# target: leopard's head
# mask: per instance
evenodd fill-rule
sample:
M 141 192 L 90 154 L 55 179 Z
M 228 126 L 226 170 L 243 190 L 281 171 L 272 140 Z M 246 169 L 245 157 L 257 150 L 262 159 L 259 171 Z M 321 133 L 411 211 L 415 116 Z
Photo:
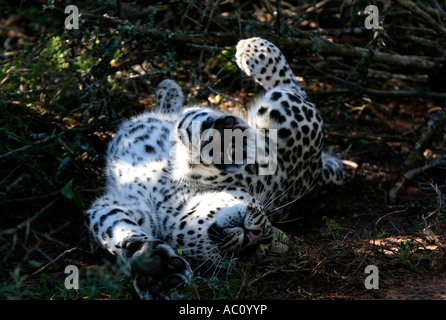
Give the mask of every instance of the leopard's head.
M 203 192 L 188 199 L 181 213 L 177 218 L 177 226 L 172 234 L 172 246 L 198 266 L 203 265 L 206 269 L 211 266 L 218 267 L 226 258 L 237 257 L 242 259 L 262 256 L 266 253 L 273 242 L 273 228 L 257 201 L 244 188 L 228 188 L 222 191 L 214 192 Z

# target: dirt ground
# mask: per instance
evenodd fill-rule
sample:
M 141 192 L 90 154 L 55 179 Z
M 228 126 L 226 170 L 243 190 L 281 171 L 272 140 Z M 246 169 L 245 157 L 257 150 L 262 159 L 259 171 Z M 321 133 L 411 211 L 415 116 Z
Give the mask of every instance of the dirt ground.
M 314 255 L 310 260 L 310 266 L 303 269 L 289 270 L 293 265 L 288 262 L 274 271 L 264 266 L 260 267 L 251 282 L 261 276 L 268 283 L 264 292 L 255 297 L 263 299 L 446 299 L 446 285 L 444 245 L 442 234 L 446 223 L 440 211 L 432 220 L 422 218 L 437 209 L 442 198 L 441 191 L 444 186 L 444 168 L 438 168 L 426 172 L 407 182 L 401 189 L 396 204 L 390 204 L 388 194 L 395 182 L 409 144 L 404 138 L 405 131 L 410 129 L 410 115 L 398 114 L 399 104 L 387 102 L 379 104 L 389 114 L 397 116 L 382 123 L 367 109 L 358 117 L 343 106 L 332 106 L 321 101 L 318 105 L 323 114 L 326 125 L 326 144 L 345 160 L 348 176 L 343 187 L 321 198 L 307 200 L 294 206 L 296 220 L 278 225 L 294 241 L 308 245 L 309 254 L 314 250 L 343 250 L 344 246 L 351 256 L 341 261 L 329 254 Z M 16 261 L 22 261 L 25 253 L 31 256 L 47 256 L 48 266 L 43 270 L 50 278 L 63 279 L 63 268 L 71 263 L 86 269 L 102 264 L 106 253 L 100 249 L 91 247 L 90 238 L 83 222 L 81 213 L 74 203 L 62 197 L 53 195 L 45 199 L 29 199 L 50 206 L 32 223 L 33 232 L 40 242 L 36 253 L 22 250 L 34 240 L 17 240 L 17 243 L 24 241 L 22 248 L 9 241 L 12 248 L 8 252 L 7 268 L 12 269 Z M 366 289 L 364 283 L 366 276 L 364 269 L 374 258 L 379 269 L 379 289 Z M 430 223 L 437 238 L 432 238 L 422 230 Z M 400 245 L 406 241 L 412 245 L 405 257 Z M 82 192 L 86 198 L 92 198 L 98 193 L 99 189 Z M 355 277 L 344 274 L 344 267 L 354 264 L 350 271 Z M 26 227 L 19 233 L 18 238 L 26 237 Z M 12 202 L 11 206 L 24 207 L 21 202 Z M 426 108 L 421 102 L 415 102 L 419 108 Z M 14 228 L 13 224 L 4 226 L 5 229 Z M 50 237 L 42 236 L 49 231 Z M 329 221 L 336 224 L 330 227 Z M 132 292 L 126 294 L 135 297 Z
M 322 102 L 317 103 L 323 114 L 326 125 L 327 145 L 332 146 L 345 161 L 349 177 L 344 186 L 326 199 L 309 200 L 302 207 L 297 206 L 296 210 L 305 212 L 306 218 L 299 221 L 292 229 L 295 234 L 305 237 L 320 233 L 323 226 L 330 219 L 337 221 L 341 227 L 349 233 L 353 241 L 364 241 L 370 243 L 371 254 L 389 261 L 383 265 L 379 262 L 379 289 L 366 289 L 363 282 L 344 287 L 341 280 L 339 284 L 328 279 L 307 288 L 303 286 L 296 289 L 303 298 L 314 297 L 332 299 L 423 299 L 446 299 L 446 278 L 444 272 L 444 243 L 429 237 L 427 216 L 437 208 L 442 198 L 441 190 L 444 188 L 445 174 L 444 168 L 439 168 L 421 173 L 405 183 L 399 191 L 397 200 L 392 204 L 388 192 L 394 187 L 407 153 L 411 148 L 406 139 L 414 120 L 422 122 L 422 115 L 428 113 L 430 102 L 421 101 L 402 101 L 374 100 L 375 107 L 370 108 L 366 107 L 365 112 L 359 115 L 347 110 L 342 111 Z M 426 260 L 416 262 L 408 268 L 394 262 L 399 259 L 404 249 L 401 245 L 411 240 L 420 250 L 420 254 L 426 254 Z M 436 225 L 440 238 L 444 235 L 445 218 Z M 408 112 L 410 103 L 416 114 L 411 116 Z M 428 157 L 432 155 L 427 149 L 424 154 Z M 365 266 L 358 268 L 364 272 Z M 368 276 L 364 273 L 363 280 Z
M 367 276 L 366 273 L 353 284 L 345 273 L 334 275 L 325 269 L 316 283 L 299 282 L 298 286 L 286 287 L 286 293 L 277 288 L 277 294 L 283 298 L 355 299 L 446 299 L 446 278 L 444 272 L 444 244 L 429 237 L 423 217 L 432 212 L 441 200 L 441 190 L 444 186 L 444 168 L 439 168 L 422 174 L 407 182 L 399 192 L 397 203 L 390 204 L 388 191 L 394 186 L 407 146 L 403 140 L 405 132 L 410 127 L 409 116 L 391 109 L 392 107 L 401 108 L 398 103 L 387 102 L 379 104 L 388 115 L 396 115 L 391 119 L 381 122 L 367 112 L 356 119 L 349 114 L 349 119 L 340 122 L 341 115 L 328 105 L 318 103 L 319 108 L 323 110 L 327 131 L 327 144 L 334 147 L 347 162 L 348 178 L 343 187 L 324 198 L 305 201 L 303 205 L 296 205 L 295 211 L 303 213 L 305 217 L 282 228 L 299 238 L 320 240 L 321 234 L 327 235 L 327 221 L 336 221 L 341 229 L 347 233 L 339 245 L 349 247 L 344 241 L 360 242 L 376 259 L 379 270 L 379 289 L 366 289 L 363 282 Z M 426 260 L 415 261 L 408 268 L 398 263 L 393 264 L 402 254 L 401 244 L 411 240 L 420 250 L 420 254 L 425 254 Z M 364 272 L 365 265 L 359 265 L 355 271 Z M 436 227 L 444 228 L 444 220 Z M 324 280 L 324 271 L 329 273 Z M 334 269 L 339 268 L 334 262 Z

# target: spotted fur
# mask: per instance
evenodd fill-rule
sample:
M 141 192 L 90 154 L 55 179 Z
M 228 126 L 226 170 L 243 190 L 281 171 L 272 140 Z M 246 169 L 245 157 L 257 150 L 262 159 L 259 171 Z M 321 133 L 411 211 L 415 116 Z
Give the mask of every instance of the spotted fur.
M 183 95 L 177 84 L 170 80 L 163 81 L 158 88 L 155 112 L 148 112 L 123 122 L 109 146 L 106 156 L 107 185 L 105 193 L 94 202 L 86 212 L 87 224 L 95 237 L 107 250 L 128 260 L 131 266 L 134 285 L 141 298 L 179 298 L 178 292 L 197 267 L 204 271 L 219 267 L 225 258 L 235 255 L 243 258 L 260 257 L 269 252 L 282 251 L 285 247 L 276 235 L 280 232 L 271 224 L 285 219 L 289 213 L 290 204 L 308 194 L 312 189 L 341 184 L 344 177 L 343 168 L 338 158 L 322 152 L 323 142 L 323 122 L 321 116 L 296 79 L 280 50 L 270 42 L 259 38 L 251 38 L 238 42 L 236 57 L 238 65 L 248 76 L 252 76 L 267 91 L 249 107 L 247 119 L 205 108 L 195 107 L 183 108 Z M 221 153 L 215 154 L 220 161 L 205 161 L 201 158 L 196 159 L 207 146 L 206 141 L 216 142 L 215 133 L 224 134 L 227 129 L 250 133 L 255 145 L 243 144 L 238 163 L 231 162 L 238 151 L 235 144 L 222 145 Z M 248 161 L 251 154 L 255 154 L 254 161 Z M 271 162 L 259 161 L 267 157 Z M 263 142 L 263 149 L 257 148 Z

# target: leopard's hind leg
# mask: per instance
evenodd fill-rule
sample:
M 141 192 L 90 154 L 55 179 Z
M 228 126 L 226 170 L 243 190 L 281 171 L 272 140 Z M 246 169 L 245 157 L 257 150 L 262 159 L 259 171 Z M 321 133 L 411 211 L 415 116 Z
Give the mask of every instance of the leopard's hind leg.
M 236 59 L 239 66 L 247 75 L 253 77 L 267 92 L 253 104 L 248 111 L 248 122 L 251 127 L 269 132 L 276 129 L 277 137 L 277 171 L 272 179 L 270 176 L 259 177 L 260 183 L 267 192 L 275 194 L 267 196 L 273 207 L 279 208 L 309 193 L 315 187 L 320 187 L 326 184 L 342 184 L 343 176 L 343 166 L 339 159 L 322 152 L 323 144 L 323 121 L 318 111 L 294 76 L 284 56 L 276 46 L 269 41 L 259 38 L 252 38 L 239 41 L 237 46 Z M 279 214 L 278 220 L 286 217 Z M 272 140 L 270 136 L 270 150 Z M 277 220 L 273 216 L 271 220 Z

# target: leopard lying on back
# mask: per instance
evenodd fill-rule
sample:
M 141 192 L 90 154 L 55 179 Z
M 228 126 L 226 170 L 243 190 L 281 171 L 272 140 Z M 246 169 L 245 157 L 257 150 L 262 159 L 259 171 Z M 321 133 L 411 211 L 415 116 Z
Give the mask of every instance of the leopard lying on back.
M 289 212 L 290 204 L 306 195 L 314 188 L 322 190 L 341 185 L 344 178 L 343 167 L 338 158 L 323 152 L 323 122 L 319 113 L 295 78 L 284 56 L 275 45 L 261 38 L 251 38 L 238 42 L 236 56 L 238 66 L 265 89 L 265 93 L 250 106 L 246 119 L 230 114 L 224 114 L 210 108 L 192 107 L 183 108 L 183 94 L 178 85 L 169 79 L 164 81 L 158 86 L 155 110 L 123 122 L 109 145 L 106 156 L 107 185 L 104 194 L 97 199 L 85 213 L 87 225 L 98 242 L 112 254 L 121 256 L 130 263 L 134 287 L 142 299 L 179 297 L 178 291 L 192 274 L 192 268 L 206 270 L 218 267 L 229 256 L 260 257 L 270 252 L 282 251 L 286 248 L 275 234 L 279 232 L 271 223 L 285 220 Z M 242 162 L 219 161 L 210 164 L 196 159 L 205 146 L 203 135 L 206 131 L 223 134 L 227 129 L 253 130 L 256 143 L 263 141 L 265 153 L 274 159 L 274 173 L 264 174 L 267 164 L 247 161 L 244 150 Z M 227 145 L 220 158 L 236 153 L 234 145 Z

